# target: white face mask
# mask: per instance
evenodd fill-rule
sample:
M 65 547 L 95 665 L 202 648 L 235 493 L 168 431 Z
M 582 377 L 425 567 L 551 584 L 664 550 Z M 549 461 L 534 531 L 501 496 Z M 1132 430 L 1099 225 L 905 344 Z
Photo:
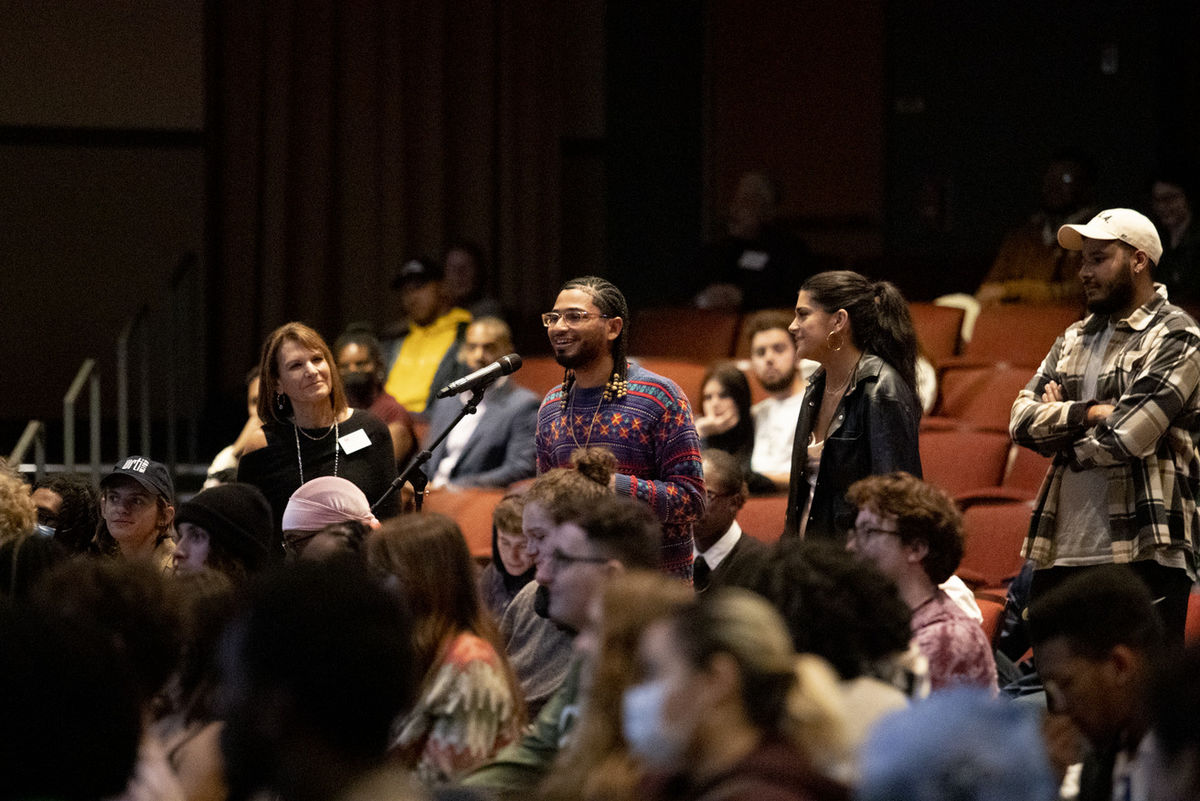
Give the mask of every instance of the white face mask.
M 669 729 L 663 723 L 663 708 L 667 689 L 666 682 L 661 680 L 631 686 L 624 692 L 622 707 L 622 731 L 632 753 L 648 767 L 654 769 L 665 769 L 678 765 L 683 759 L 689 734 L 677 730 Z

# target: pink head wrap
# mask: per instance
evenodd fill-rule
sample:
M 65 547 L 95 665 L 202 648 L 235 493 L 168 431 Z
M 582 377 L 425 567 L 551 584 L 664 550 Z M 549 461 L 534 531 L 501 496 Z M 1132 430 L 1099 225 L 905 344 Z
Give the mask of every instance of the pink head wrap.
M 331 524 L 355 520 L 373 527 L 378 526 L 378 521 L 371 512 L 369 502 L 362 490 L 346 479 L 332 476 L 323 476 L 311 480 L 299 487 L 291 496 L 283 514 L 282 527 L 283 531 L 317 531 Z

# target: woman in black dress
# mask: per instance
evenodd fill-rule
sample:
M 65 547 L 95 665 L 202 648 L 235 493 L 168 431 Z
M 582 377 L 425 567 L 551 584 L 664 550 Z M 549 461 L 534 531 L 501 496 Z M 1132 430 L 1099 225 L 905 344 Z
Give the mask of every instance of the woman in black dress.
M 262 383 L 258 405 L 262 428 L 251 437 L 239 467 L 239 480 L 257 486 L 271 503 L 275 524 L 272 554 L 281 558 L 280 523 L 289 498 L 300 485 L 318 476 L 331 475 L 345 478 L 359 487 L 373 504 L 384 495 L 397 473 L 391 437 L 386 425 L 364 410 L 353 410 L 348 407 L 343 386 L 330 349 L 318 333 L 302 323 L 291 322 L 275 330 L 264 343 L 260 365 Z M 393 493 L 375 513 L 380 520 L 395 514 L 398 493 Z

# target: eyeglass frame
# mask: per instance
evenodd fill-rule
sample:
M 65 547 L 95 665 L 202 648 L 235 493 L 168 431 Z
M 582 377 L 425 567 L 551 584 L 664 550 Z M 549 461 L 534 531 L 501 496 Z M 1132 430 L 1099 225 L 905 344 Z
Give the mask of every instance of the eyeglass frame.
M 612 319 L 613 315 L 601 313 L 594 313 L 586 310 L 574 309 L 569 309 L 563 312 L 550 311 L 541 315 L 541 320 L 545 328 L 549 328 L 561 321 L 569 327 L 574 327 L 593 318 L 604 319 Z M 568 318 L 568 314 L 578 318 L 572 323 Z
M 558 548 L 553 548 L 550 554 L 550 558 L 553 564 L 557 567 L 567 567 L 578 564 L 592 564 L 599 565 L 606 564 L 610 561 L 610 557 L 592 556 L 586 556 L 569 554 Z
M 877 536 L 885 534 L 893 535 L 900 537 L 901 535 L 899 530 L 885 529 L 874 527 L 868 527 L 860 529 L 857 525 L 850 527 L 847 531 L 847 541 L 855 541 L 864 542 Z

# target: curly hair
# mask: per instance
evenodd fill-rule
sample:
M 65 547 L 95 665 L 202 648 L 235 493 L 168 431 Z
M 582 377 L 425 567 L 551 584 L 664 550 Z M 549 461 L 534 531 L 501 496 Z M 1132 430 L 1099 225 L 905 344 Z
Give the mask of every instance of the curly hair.
M 786 621 L 796 651 L 816 654 L 829 661 L 843 680 L 850 680 L 871 673 L 873 666 L 907 649 L 911 636 L 911 610 L 900 596 L 896 585 L 869 563 L 855 557 L 833 543 L 789 539 L 781 541 L 760 574 L 754 589 L 773 604 Z
M 4 460 L 0 459 L 0 539 L 24 535 L 32 531 L 37 522 L 37 512 L 30 493 L 30 488 L 16 471 L 10 468 Z
M 90 479 L 78 473 L 56 475 L 37 483 L 34 490 L 45 489 L 58 495 L 61 499 L 61 506 L 55 522 L 55 539 L 73 552 L 86 552 L 99 524 L 99 494 Z
M 901 542 L 907 545 L 921 540 L 927 544 L 928 551 L 921 564 L 931 581 L 936 585 L 946 581 L 956 570 L 963 556 L 964 544 L 961 514 L 953 501 L 944 491 L 905 472 L 897 472 L 864 478 L 852 484 L 847 492 L 848 499 L 859 508 L 868 508 L 879 515 L 896 519 Z

